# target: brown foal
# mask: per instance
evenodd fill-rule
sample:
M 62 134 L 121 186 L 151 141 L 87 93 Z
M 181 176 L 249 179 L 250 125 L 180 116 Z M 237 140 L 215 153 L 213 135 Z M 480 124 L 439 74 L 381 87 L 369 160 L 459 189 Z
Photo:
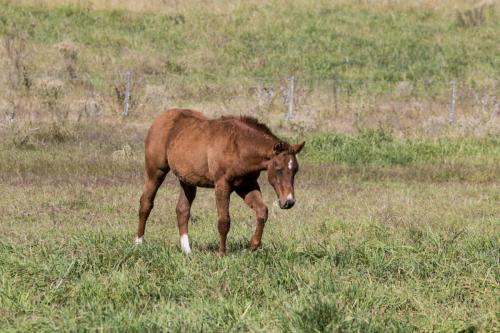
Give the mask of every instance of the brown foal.
M 256 230 L 250 242 L 251 250 L 260 247 L 264 227 L 268 217 L 268 210 L 263 201 L 261 192 L 257 179 L 262 171 L 267 170 L 269 182 L 273 187 L 278 197 L 280 209 L 290 209 L 294 204 L 294 177 L 298 170 L 298 164 L 295 155 L 300 152 L 305 143 L 289 144 L 277 138 L 267 127 L 251 117 L 222 117 L 218 119 L 209 119 L 197 111 L 181 109 L 173 109 L 160 114 L 154 121 L 148 132 L 145 143 L 145 156 L 146 178 L 145 189 L 140 199 L 139 222 L 136 243 L 140 245 L 144 241 L 145 224 L 153 206 L 155 196 L 167 173 L 172 170 L 179 180 L 181 189 L 176 209 L 178 226 L 182 251 L 187 254 L 191 252 L 188 236 L 188 222 L 192 203 L 195 198 L 197 187 L 215 188 L 218 229 L 220 236 L 219 253 L 224 254 L 226 250 L 226 240 L 230 227 L 229 203 L 231 194 L 234 190 L 256 214 L 257 220 Z

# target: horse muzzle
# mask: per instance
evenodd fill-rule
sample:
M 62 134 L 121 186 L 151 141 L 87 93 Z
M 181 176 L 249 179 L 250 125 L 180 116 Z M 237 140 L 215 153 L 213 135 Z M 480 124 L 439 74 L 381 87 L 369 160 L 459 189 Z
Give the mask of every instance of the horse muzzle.
M 293 207 L 295 203 L 295 201 L 292 195 L 290 194 L 289 194 L 284 202 L 283 203 L 280 199 L 279 201 L 279 205 L 281 209 L 289 209 Z

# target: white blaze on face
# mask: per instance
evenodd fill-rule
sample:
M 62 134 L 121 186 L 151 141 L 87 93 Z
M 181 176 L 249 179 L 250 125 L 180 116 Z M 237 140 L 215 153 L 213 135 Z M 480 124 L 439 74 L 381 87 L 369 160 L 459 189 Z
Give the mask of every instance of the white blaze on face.
M 143 244 L 144 240 L 144 236 L 140 236 L 142 237 L 137 237 L 135 240 L 135 244 L 138 245 Z
M 288 163 L 288 166 L 289 170 L 292 170 L 293 164 L 293 160 L 291 157 Z
M 292 193 L 289 193 L 286 199 L 289 200 L 293 200 L 293 196 Z
M 189 243 L 189 239 L 187 234 L 183 234 L 180 238 L 180 242 L 182 251 L 186 254 L 190 254 L 191 252 L 190 246 Z

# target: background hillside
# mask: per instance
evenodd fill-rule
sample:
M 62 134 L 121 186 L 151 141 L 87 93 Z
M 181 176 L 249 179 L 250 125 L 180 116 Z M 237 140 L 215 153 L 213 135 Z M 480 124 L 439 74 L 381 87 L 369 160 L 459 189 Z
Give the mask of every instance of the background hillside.
M 195 107 L 211 114 L 234 113 L 253 114 L 280 127 L 286 108 L 286 88 L 290 75 L 296 78 L 294 99 L 295 126 L 308 131 L 333 129 L 350 132 L 367 127 L 384 127 L 402 135 L 421 133 L 434 136 L 448 133 L 447 116 L 451 95 L 451 81 L 456 81 L 457 123 L 455 133 L 481 135 L 496 131 L 500 69 L 499 6 L 493 2 L 478 3 L 450 1 L 435 2 L 415 1 L 363 1 L 353 4 L 348 1 L 264 1 L 253 4 L 241 1 L 196 2 L 158 1 L 0 1 L 0 34 L 3 38 L 0 107 L 3 114 L 35 117 L 47 111 L 58 118 L 80 119 L 93 112 L 116 117 L 122 109 L 125 72 L 132 72 L 132 116 L 147 120 L 167 106 Z

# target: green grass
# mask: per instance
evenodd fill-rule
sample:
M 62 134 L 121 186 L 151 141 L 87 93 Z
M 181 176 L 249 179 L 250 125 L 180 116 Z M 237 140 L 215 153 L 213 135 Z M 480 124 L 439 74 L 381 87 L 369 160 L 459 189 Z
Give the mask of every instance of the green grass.
M 367 130 L 356 136 L 331 133 L 314 135 L 308 142 L 305 152 L 305 156 L 315 161 L 344 163 L 350 165 L 405 165 L 441 161 L 463 159 L 475 160 L 475 163 L 496 162 L 500 161 L 500 141 L 498 137 L 492 136 L 479 139 L 473 138 L 454 139 L 446 138 L 435 140 L 418 138 L 401 140 L 396 140 L 388 133 L 381 130 Z
M 301 3 L 278 6 L 244 4 L 237 10 L 227 13 L 198 12 L 195 7 L 182 14 L 167 15 L 130 13 L 122 10 L 94 11 L 83 7 L 71 6 L 41 7 L 10 4 L 4 1 L 0 3 L 0 35 L 21 31 L 30 43 L 43 48 L 61 42 L 71 41 L 80 46 L 79 68 L 91 83 L 103 88 L 113 82 L 116 71 L 126 66 L 147 67 L 144 72 L 150 81 L 155 80 L 197 87 L 210 85 L 282 79 L 293 73 L 297 73 L 303 82 L 337 79 L 354 92 L 365 93 L 383 92 L 402 81 L 410 82 L 427 94 L 438 93 L 452 78 L 470 84 L 480 84 L 499 76 L 500 60 L 497 50 L 499 25 L 498 12 L 495 7 L 486 11 L 484 22 L 478 26 L 465 28 L 458 25 L 453 14 L 436 9 L 395 8 L 389 9 L 352 4 L 339 5 L 323 3 L 316 6 L 307 6 Z M 135 55 L 148 56 L 142 65 L 137 63 Z M 43 61 L 34 66 L 44 72 Z M 109 56 L 117 60 L 110 63 Z
M 59 331 L 286 331 L 305 332 L 318 331 L 405 332 L 498 331 L 499 230 L 500 226 L 498 160 L 496 141 L 474 142 L 448 139 L 447 145 L 472 148 L 453 150 L 447 157 L 460 155 L 460 162 L 433 156 L 401 163 L 386 163 L 393 159 L 356 159 L 355 163 L 317 162 L 313 154 L 330 150 L 328 144 L 320 149 L 314 141 L 334 136 L 349 143 L 352 150 L 364 154 L 366 143 L 382 136 L 383 141 L 407 150 L 414 146 L 379 132 L 350 137 L 328 134 L 310 139 L 308 151 L 300 159 L 301 169 L 296 180 L 297 207 L 284 212 L 277 207 L 275 195 L 263 176 L 263 192 L 270 218 L 265 230 L 263 247 L 255 252 L 247 251 L 247 244 L 254 228 L 254 214 L 234 195 L 230 212 L 233 220 L 226 257 L 217 257 L 216 215 L 212 190 L 200 190 L 193 208 L 193 221 L 190 225 L 193 255 L 187 258 L 179 250 L 175 216 L 178 186 L 172 174 L 160 190 L 146 232 L 146 245 L 139 247 L 133 245 L 139 197 L 142 189 L 142 151 L 140 138 L 123 125 L 114 130 L 98 128 L 75 131 L 73 139 L 62 143 L 44 142 L 25 148 L 4 144 L 0 150 L 0 234 L 0 331 Z M 113 153 L 127 143 L 132 147 L 132 155 L 116 157 Z M 493 151 L 490 163 L 477 163 Z M 428 143 L 440 153 L 442 143 Z M 373 145 L 375 152 L 382 148 Z
M 352 227 L 330 225 L 319 242 L 311 243 L 296 237 L 271 239 L 277 232 L 269 232 L 267 245 L 255 254 L 240 250 L 246 243 L 240 232 L 232 233 L 231 254 L 225 258 L 218 258 L 213 252 L 200 249 L 207 241 L 214 247 L 213 240 L 201 238 L 199 229 L 210 230 L 214 224 L 208 219 L 202 219 L 194 229 L 196 254 L 187 259 L 179 252 L 171 235 L 167 244 L 155 238 L 146 247 L 136 248 L 131 243 L 131 231 L 68 233 L 61 241 L 39 239 L 16 245 L 3 241 L 1 246 L 2 306 L 5 310 L 4 329 L 50 331 L 57 328 L 71 330 L 79 328 L 112 330 L 116 331 L 149 329 L 226 331 L 236 330 L 336 331 L 340 330 L 373 332 L 429 330 L 446 331 L 476 327 L 487 331 L 495 326 L 494 308 L 487 308 L 496 302 L 492 293 L 495 280 L 493 269 L 497 263 L 498 240 L 492 235 L 481 235 L 474 226 L 451 233 L 445 230 L 435 231 L 403 227 L 397 230 L 372 223 L 357 225 L 354 239 L 336 240 L 346 227 L 347 235 Z M 158 231 L 174 234 L 173 223 L 163 227 Z M 267 229 L 277 228 L 274 224 L 285 221 L 274 221 Z

